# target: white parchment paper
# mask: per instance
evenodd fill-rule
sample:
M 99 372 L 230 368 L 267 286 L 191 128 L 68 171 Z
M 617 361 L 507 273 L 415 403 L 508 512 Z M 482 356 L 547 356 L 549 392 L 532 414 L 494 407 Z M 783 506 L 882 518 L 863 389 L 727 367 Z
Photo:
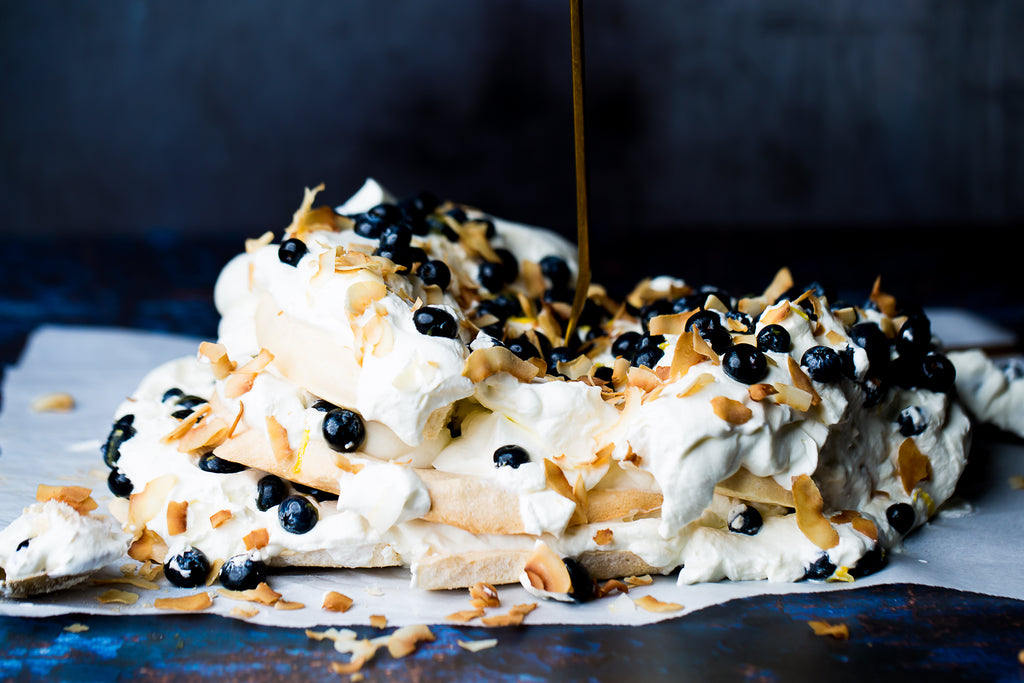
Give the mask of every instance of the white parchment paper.
M 114 410 L 148 370 L 167 360 L 196 353 L 198 340 L 161 334 L 101 328 L 42 327 L 32 335 L 19 364 L 6 370 L 0 416 L 0 527 L 6 526 L 33 502 L 38 483 L 90 486 L 102 512 L 111 498 L 105 483 L 106 473 L 99 450 L 111 424 Z M 1024 474 L 1024 446 L 1007 443 L 976 443 L 972 468 L 982 471 L 980 493 L 958 501 L 909 538 L 901 552 L 891 554 L 887 569 L 853 583 L 810 583 L 726 582 L 694 586 L 677 586 L 673 577 L 658 577 L 653 585 L 582 605 L 541 601 L 524 623 L 642 624 L 682 615 L 707 606 L 754 595 L 828 591 L 888 583 L 915 583 L 1024 599 L 1024 491 L 1011 488 L 1009 477 Z M 468 591 L 426 592 L 410 588 L 407 569 L 298 571 L 271 575 L 270 584 L 286 600 L 306 604 L 304 609 L 285 611 L 219 596 L 216 584 L 209 589 L 216 597 L 209 611 L 229 617 L 234 607 L 259 608 L 252 623 L 297 627 L 367 624 L 371 615 L 385 615 L 389 624 L 446 623 L 446 615 L 470 608 Z M 29 617 L 71 614 L 148 614 L 162 612 L 153 607 L 155 598 L 183 595 L 194 591 L 174 588 L 161 579 L 161 590 L 145 590 L 126 585 L 114 586 L 140 595 L 135 605 L 103 604 L 97 598 L 113 586 L 87 583 L 77 588 L 28 600 L 0 600 L 0 614 Z M 36 396 L 57 391 L 70 393 L 77 401 L 71 413 L 36 413 L 29 406 Z M 499 615 L 515 604 L 539 602 L 519 586 L 498 587 L 503 606 L 487 610 L 489 615 Z M 353 598 L 353 607 L 343 614 L 321 610 L 323 594 L 332 589 Z M 632 600 L 650 594 L 658 599 L 683 605 L 681 610 L 656 614 L 639 608 Z M 100 571 L 96 578 L 121 577 L 120 566 L 133 562 L 127 558 Z

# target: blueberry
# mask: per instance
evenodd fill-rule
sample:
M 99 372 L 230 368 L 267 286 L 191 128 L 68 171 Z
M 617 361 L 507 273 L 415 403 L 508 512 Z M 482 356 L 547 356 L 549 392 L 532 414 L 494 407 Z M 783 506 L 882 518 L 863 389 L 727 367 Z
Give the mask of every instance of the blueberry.
M 266 511 L 280 504 L 287 494 L 287 486 L 283 480 L 277 476 L 268 474 L 260 479 L 257 484 L 256 503 L 257 510 Z
M 133 425 L 134 418 L 134 414 L 128 414 L 121 417 L 114 423 L 105 443 L 101 450 L 104 456 L 104 461 L 109 468 L 115 468 L 116 464 L 120 457 L 119 449 L 122 443 L 133 437 L 137 433 Z
M 594 372 L 594 378 L 606 382 L 611 382 L 613 375 L 613 368 L 609 366 L 599 366 Z
M 875 545 L 872 549 L 866 552 L 849 571 L 850 576 L 856 579 L 872 574 L 880 570 L 886 565 L 888 558 L 884 548 L 879 545 Z
M 420 264 L 417 274 L 425 285 L 432 285 L 437 286 L 443 290 L 447 288 L 451 281 L 451 273 L 449 268 L 442 260 L 426 260 Z
M 885 368 L 889 361 L 890 349 L 889 339 L 877 324 L 873 322 L 863 322 L 855 325 L 850 329 L 851 340 L 858 346 L 865 350 L 873 373 L 877 374 Z
M 567 263 L 563 258 L 553 255 L 549 255 L 542 258 L 539 265 L 543 276 L 549 281 L 552 287 L 557 290 L 567 290 L 569 286 L 571 277 L 571 271 Z
M 164 393 L 162 398 L 162 402 L 167 402 L 168 400 L 180 398 L 184 395 L 183 391 L 179 388 L 170 388 Z
M 222 566 L 219 575 L 220 582 L 226 589 L 238 591 L 256 589 L 260 583 L 265 582 L 267 567 L 263 561 L 253 559 L 243 554 L 229 558 Z
M 734 380 L 746 384 L 755 384 L 761 381 L 767 374 L 768 370 L 767 359 L 757 348 L 750 344 L 741 343 L 734 346 L 722 356 L 722 367 L 725 373 Z
M 924 410 L 917 406 L 911 406 L 901 411 L 897 419 L 897 423 L 899 426 L 900 435 L 907 437 L 916 436 L 924 431 L 927 425 L 927 416 Z
M 631 361 L 631 365 L 635 367 L 645 367 L 653 369 L 664 355 L 664 352 L 660 345 L 665 341 L 664 335 L 643 335 L 639 340 L 635 354 Z
M 702 285 L 698 290 L 700 305 L 703 309 L 709 296 L 714 296 L 727 306 L 731 308 L 732 302 L 732 298 L 728 292 L 718 287 L 710 285 Z
M 210 570 L 210 565 L 206 557 L 199 549 L 189 548 L 179 554 L 171 557 L 164 563 L 164 575 L 173 585 L 183 588 L 194 588 L 205 584 Z
M 413 312 L 413 321 L 417 331 L 424 335 L 448 338 L 458 338 L 459 326 L 452 314 L 441 308 L 429 306 L 424 306 Z
M 369 239 L 379 239 L 384 228 L 387 223 L 378 218 L 368 214 L 356 216 L 353 229 L 356 234 Z
M 499 295 L 491 299 L 484 300 L 477 306 L 476 316 L 492 315 L 500 321 L 504 321 L 511 317 L 520 316 L 523 312 L 522 307 L 517 298 L 504 295 Z
M 309 486 L 295 482 L 292 483 L 293 487 L 301 493 L 311 496 L 318 502 L 324 502 L 338 499 L 338 495 Z
M 483 261 L 478 268 L 477 278 L 482 287 L 488 291 L 494 293 L 501 291 L 506 283 L 504 276 L 504 268 L 502 264 L 488 261 Z
M 502 268 L 503 277 L 506 283 L 511 283 L 515 281 L 519 273 L 519 265 L 518 260 L 512 252 L 505 248 L 498 248 L 494 250 L 499 257 Z
M 509 350 L 518 357 L 524 360 L 528 360 L 540 356 L 540 351 L 525 336 L 521 336 L 508 341 L 506 345 Z
M 294 534 L 304 534 L 310 531 L 319 521 L 319 514 L 316 506 L 305 497 L 300 495 L 294 495 L 283 498 L 278 507 L 278 515 L 280 523 L 283 529 Z
M 133 493 L 133 483 L 119 469 L 112 469 L 109 474 L 107 481 L 109 490 L 116 496 L 122 498 L 127 498 Z
M 409 269 L 413 266 L 414 259 L 412 247 L 388 246 L 379 246 L 373 251 L 373 255 L 388 259 L 397 265 Z
M 840 369 L 841 375 L 853 380 L 857 380 L 857 371 L 854 348 L 849 344 L 837 351 L 840 361 Z
M 365 440 L 366 432 L 363 420 L 356 412 L 343 408 L 337 408 L 327 412 L 324 416 L 322 428 L 324 439 L 333 450 L 341 452 L 352 452 L 358 449 Z
M 905 356 L 914 356 L 923 355 L 929 347 L 931 342 L 931 327 L 929 319 L 923 314 L 914 314 L 907 318 L 901 327 L 896 339 L 896 349 L 899 354 Z
M 841 360 L 837 352 L 827 346 L 814 346 L 807 350 L 801 358 L 801 366 L 807 369 L 809 376 L 814 380 L 825 383 L 833 382 L 839 379 L 841 375 Z
M 413 235 L 413 231 L 410 225 L 403 222 L 389 224 L 384 227 L 379 238 L 379 245 L 381 248 L 400 249 L 405 249 L 411 246 L 411 240 Z
M 948 392 L 953 388 L 956 375 L 954 366 L 944 354 L 933 351 L 925 354 L 920 369 L 921 376 L 919 384 L 924 389 L 935 392 Z
M 548 363 L 551 367 L 555 367 L 559 361 L 567 363 L 576 359 L 581 354 L 565 346 L 553 348 L 548 356 Z
M 563 562 L 569 574 L 571 587 L 568 595 L 573 601 L 578 603 L 587 602 L 594 598 L 596 590 L 596 586 L 595 582 L 585 567 L 578 561 L 572 558 L 563 558 Z
M 832 563 L 826 553 L 822 553 L 820 557 L 806 568 L 804 578 L 812 580 L 824 580 L 829 578 L 836 571 L 836 565 Z
M 859 384 L 864 394 L 864 407 L 869 408 L 874 407 L 880 404 L 884 399 L 888 391 L 888 385 L 881 379 L 874 377 L 869 377 Z
M 338 407 L 330 402 L 323 399 L 318 399 L 310 405 L 311 409 L 321 412 L 328 412 Z
M 710 310 L 703 310 L 691 316 L 687 321 L 684 330 L 695 330 L 712 348 L 716 353 L 721 354 L 728 350 L 732 342 L 731 334 L 723 324 L 720 316 L 717 312 Z
M 180 420 L 184 420 L 191 416 L 194 411 L 186 408 L 187 409 L 180 409 L 172 412 L 170 417 Z
M 460 207 L 454 207 L 450 209 L 444 214 L 446 215 L 454 220 L 459 223 L 463 223 L 467 221 L 468 217 L 465 211 Z
M 906 503 L 896 503 L 887 507 L 886 514 L 886 518 L 890 526 L 898 533 L 903 535 L 909 532 L 913 527 L 916 521 L 916 514 L 914 508 L 910 505 Z
M 201 455 L 198 461 L 198 467 L 204 471 L 217 474 L 231 474 L 240 472 L 247 469 L 245 465 L 222 459 L 210 452 Z
M 642 337 L 641 333 L 634 331 L 628 331 L 618 336 L 613 342 L 611 349 L 614 357 L 622 357 L 632 361 Z
M 194 410 L 198 406 L 208 403 L 208 399 L 193 395 L 183 395 L 176 400 L 175 404 L 181 408 L 190 410 Z
M 15 552 L 17 552 L 29 547 L 31 539 L 23 539 L 17 546 Z
M 283 241 L 279 247 L 278 254 L 279 260 L 286 265 L 295 267 L 307 252 L 307 247 L 300 239 L 292 238 Z
M 728 521 L 728 527 L 730 531 L 747 535 L 756 535 L 761 529 L 763 525 L 763 518 L 759 511 L 754 507 L 747 505 L 743 505 L 741 509 L 736 509 L 736 514 L 731 515 Z
M 530 457 L 527 451 L 521 447 L 516 445 L 505 445 L 495 450 L 493 454 L 493 460 L 496 467 L 508 466 L 516 469 L 521 465 L 530 462 Z
M 791 347 L 791 336 L 786 328 L 778 324 L 770 324 L 763 327 L 756 337 L 757 347 L 761 352 L 771 352 L 788 353 Z
M 390 203 L 381 203 L 371 208 L 366 214 L 367 218 L 386 224 L 394 223 L 400 220 L 404 217 L 404 213 L 397 205 Z

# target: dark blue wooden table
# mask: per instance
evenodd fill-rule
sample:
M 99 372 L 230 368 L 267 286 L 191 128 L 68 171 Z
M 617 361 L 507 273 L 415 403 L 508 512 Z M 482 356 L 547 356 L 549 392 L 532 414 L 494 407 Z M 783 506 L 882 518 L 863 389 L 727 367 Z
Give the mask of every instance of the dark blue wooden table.
M 1024 602 L 920 586 L 895 585 L 812 595 L 770 596 L 736 601 L 646 627 L 585 627 L 529 626 L 514 628 L 433 627 L 437 639 L 400 661 L 381 653 L 362 671 L 367 680 L 511 680 L 636 681 L 659 680 L 847 681 L 904 680 L 917 674 L 924 680 L 1024 681 Z M 238 250 L 243 236 L 198 242 L 158 233 L 142 240 L 35 241 L 25 238 L 8 240 L 0 252 L 0 365 L 15 363 L 28 333 L 41 323 L 116 325 L 213 337 L 218 319 L 212 305 L 212 284 L 221 265 Z M 38 619 L 0 618 L 0 680 L 136 681 L 213 679 L 223 681 L 340 680 L 329 664 L 346 660 L 327 643 L 310 640 L 302 630 L 274 629 L 208 615 L 115 618 L 73 615 Z M 817 235 L 796 233 L 776 248 L 764 240 L 752 256 L 729 257 L 727 271 L 713 259 L 695 259 L 689 272 L 674 272 L 671 243 L 644 262 L 644 269 L 672 272 L 694 282 L 760 290 L 778 265 L 788 264 L 799 277 L 829 277 L 842 294 L 868 291 L 876 273 L 888 275 L 889 290 L 922 304 L 968 306 L 1021 335 L 1024 330 L 1024 310 L 1009 279 L 1016 270 L 1011 250 L 982 253 L 982 246 L 967 244 L 953 251 L 936 231 L 891 235 L 882 252 L 861 241 L 822 247 Z M 625 260 L 605 261 L 595 258 L 595 277 L 615 289 L 616 283 L 630 284 L 640 273 Z M 812 634 L 808 620 L 847 624 L 850 635 L 846 641 Z M 733 244 L 758 240 L 760 235 L 723 235 L 708 253 L 729 253 Z M 464 650 L 455 641 L 498 638 L 499 646 L 473 654 Z M 813 242 L 819 247 L 810 252 L 784 248 Z M 78 634 L 64 629 L 75 622 L 89 627 Z M 381 633 L 368 627 L 356 629 L 362 637 Z

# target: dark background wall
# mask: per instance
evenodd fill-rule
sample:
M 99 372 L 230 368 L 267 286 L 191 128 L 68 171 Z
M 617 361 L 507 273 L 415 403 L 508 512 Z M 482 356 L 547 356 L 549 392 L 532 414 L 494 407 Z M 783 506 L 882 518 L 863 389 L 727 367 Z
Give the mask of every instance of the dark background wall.
M 568 3 L 549 0 L 397 0 L 201 2 L 197 0 L 0 0 L 0 229 L 25 233 L 135 233 L 163 230 L 241 235 L 286 225 L 306 186 L 326 182 L 328 201 L 337 203 L 372 175 L 401 195 L 424 189 L 512 218 L 574 233 Z M 1024 4 L 1015 0 L 804 0 L 740 1 L 588 0 L 585 6 L 591 218 L 595 239 L 605 243 L 622 233 L 753 229 L 766 235 L 796 226 L 847 229 L 971 226 L 1003 231 L 1024 217 Z

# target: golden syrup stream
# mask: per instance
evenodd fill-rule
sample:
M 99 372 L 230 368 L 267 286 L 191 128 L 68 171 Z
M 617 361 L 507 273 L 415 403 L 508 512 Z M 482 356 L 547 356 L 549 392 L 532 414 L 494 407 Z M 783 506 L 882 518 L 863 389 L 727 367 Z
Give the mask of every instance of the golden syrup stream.
M 584 58 L 582 0 L 570 0 L 571 52 L 572 85 L 573 101 L 577 223 L 578 272 L 574 299 L 569 320 L 565 332 L 565 343 L 567 344 L 576 327 L 586 301 L 591 278 L 589 258 L 588 204 L 587 193 L 587 172 L 585 154 L 584 115 Z

